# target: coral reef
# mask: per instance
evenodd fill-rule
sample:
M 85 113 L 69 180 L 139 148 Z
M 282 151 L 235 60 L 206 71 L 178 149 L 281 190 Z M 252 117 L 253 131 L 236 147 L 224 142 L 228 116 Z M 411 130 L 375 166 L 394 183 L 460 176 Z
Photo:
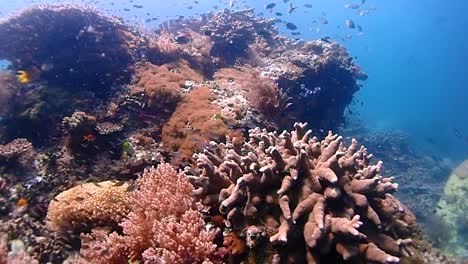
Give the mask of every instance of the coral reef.
M 262 117 L 263 122 L 267 122 L 282 127 L 291 122 L 292 117 L 287 112 L 292 105 L 291 98 L 288 97 L 285 92 L 280 89 L 275 82 L 268 78 L 262 77 L 256 69 L 249 67 L 243 67 L 239 69 L 224 68 L 217 71 L 214 75 L 217 84 L 224 86 L 228 85 L 230 89 L 235 90 L 248 100 L 250 107 L 256 109 Z
M 212 243 L 215 235 L 214 231 L 205 231 L 204 222 L 201 214 L 196 211 L 196 205 L 191 197 L 192 187 L 185 174 L 179 173 L 168 164 L 163 163 L 156 168 L 151 168 L 145 171 L 135 184 L 135 190 L 131 193 L 129 198 L 130 212 L 125 220 L 120 224 L 123 229 L 123 236 L 116 233 L 107 235 L 101 230 L 97 230 L 83 239 L 84 245 L 81 250 L 82 256 L 79 263 L 127 263 L 127 261 L 142 261 L 146 263 L 209 263 L 217 261 L 216 250 L 216 245 Z
M 47 226 L 50 230 L 57 231 L 77 230 L 77 231 L 89 229 L 89 227 L 114 225 L 120 222 L 127 214 L 129 209 L 127 189 L 129 185 L 123 182 L 106 181 L 97 183 L 87 183 L 79 185 L 61 193 L 52 200 L 48 208 L 46 219 L 47 221 Z
M 358 65 L 354 63 L 347 53 L 344 47 L 337 43 L 326 40 L 316 40 L 305 42 L 301 42 L 288 49 L 280 48 L 276 52 L 279 56 L 266 57 L 266 66 L 262 67 L 264 74 L 277 82 L 279 87 L 288 91 L 288 95 L 294 103 L 291 110 L 297 119 L 311 122 L 316 128 L 336 128 L 343 120 L 344 109 L 351 103 L 354 93 L 360 89 L 357 80 L 368 78 L 361 71 Z
M 443 223 L 447 225 L 448 236 L 441 246 L 442 246 L 444 251 L 451 255 L 463 258 L 468 258 L 468 217 L 467 213 L 468 207 L 468 160 L 466 160 L 455 168 L 445 184 L 443 195 L 437 205 L 436 214 L 441 217 Z
M 174 113 L 166 124 L 164 125 L 162 133 L 162 140 L 164 147 L 167 151 L 175 151 L 173 159 L 173 164 L 186 164 L 191 161 L 192 154 L 203 149 L 206 144 L 213 140 L 218 140 L 228 134 L 228 129 L 220 113 L 221 109 L 215 105 L 209 103 L 213 96 L 208 87 L 197 87 L 188 94 L 176 109 Z
M 272 261 L 276 263 L 287 261 L 316 263 L 330 261 L 336 252 L 343 260 L 366 261 L 384 263 L 398 262 L 400 257 L 411 255 L 411 226 L 415 224 L 415 217 L 397 200 L 390 193 L 396 190 L 398 184 L 392 183 L 392 178 L 384 178 L 380 173 L 382 162 L 372 165 L 368 164 L 371 156 L 364 147 L 358 148 L 357 141 L 353 140 L 352 144 L 347 148 L 341 143 L 342 138 L 330 132 L 324 140 L 320 141 L 315 137 L 311 138 L 311 131 L 305 131 L 305 124 L 295 123 L 295 130 L 291 134 L 285 131 L 280 135 L 256 128 L 249 131 L 250 139 L 241 145 L 229 140 L 224 144 L 211 143 L 202 154 L 196 154 L 198 165 L 202 170 L 201 175 L 190 177 L 196 188 L 194 195 L 202 199 L 204 205 L 216 208 L 226 216 L 226 225 L 237 232 L 266 233 L 276 249 Z
M 39 71 L 42 79 L 52 84 L 59 84 L 70 89 L 92 90 L 98 93 L 105 93 L 113 83 L 119 83 L 127 82 L 130 77 L 129 67 L 133 60 L 133 50 L 138 40 L 130 28 L 117 18 L 104 15 L 93 7 L 70 4 L 57 4 L 53 5 L 38 5 L 27 8 L 0 20 L 0 58 L 10 60 L 14 69 L 28 71 Z
M 354 263 L 412 261 L 434 258 L 427 246 L 420 244 L 418 229 L 414 227 L 414 216 L 392 194 L 398 185 L 380 174 L 382 163 L 371 165 L 366 148 L 358 149 L 357 142 L 330 134 L 320 141 L 298 123 L 292 133 L 269 133 L 256 127 L 279 131 L 299 120 L 312 121 L 317 128 L 334 129 L 343 119 L 343 113 L 365 76 L 343 47 L 327 38 L 313 41 L 296 41 L 280 35 L 272 20 L 255 16 L 253 10 L 218 12 L 163 22 L 157 31 L 127 25 L 119 18 L 108 16 L 91 7 L 72 4 L 32 5 L 0 20 L 0 58 L 10 61 L 9 72 L 0 72 L 0 234 L 7 235 L 10 250 L 16 241 L 22 241 L 27 253 L 41 263 L 61 263 L 69 261 L 80 263 L 280 263 Z M 186 173 L 179 173 L 165 161 L 186 169 Z M 393 143 L 376 136 L 371 142 Z M 18 71 L 25 76 L 16 80 L 11 71 Z M 398 157 L 398 151 L 389 154 Z
M 16 87 L 19 85 L 16 83 L 16 79 L 13 73 L 9 71 L 1 71 L 0 74 L 0 116 L 2 119 L 10 115 L 12 110 L 13 103 L 12 103 L 15 97 L 16 93 Z
M 8 245 L 6 237 L 0 236 L 0 264 L 39 264 L 39 262 L 27 255 L 24 243 L 18 240 L 11 242 L 12 251 L 8 251 Z
M 203 81 L 203 76 L 189 67 L 187 62 L 182 60 L 158 66 L 148 63 L 139 66 L 136 71 L 133 82 L 133 86 L 131 90 L 131 95 L 143 94 L 145 98 L 145 109 L 154 114 L 163 118 L 169 117 L 175 109 L 177 105 L 181 100 L 185 89 L 189 90 L 194 83 L 199 83 Z

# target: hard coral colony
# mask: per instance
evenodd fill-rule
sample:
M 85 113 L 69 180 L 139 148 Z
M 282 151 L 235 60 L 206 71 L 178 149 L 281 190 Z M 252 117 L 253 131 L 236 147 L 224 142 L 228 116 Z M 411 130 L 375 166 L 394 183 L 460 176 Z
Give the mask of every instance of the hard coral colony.
M 202 19 L 181 18 L 163 23 L 156 33 L 147 33 L 144 29 L 126 24 L 122 19 L 106 15 L 92 7 L 73 4 L 31 6 L 0 20 L 0 58 L 10 61 L 9 70 L 0 73 L 0 263 L 61 263 L 65 261 L 84 263 L 394 263 L 414 254 L 421 259 L 414 217 L 391 193 L 398 189 L 393 179 L 380 176 L 382 163 L 370 164 L 371 155 L 354 140 L 345 148 L 342 138 L 331 133 L 322 140 L 312 136 L 298 120 L 310 121 L 312 126 L 336 129 L 365 75 L 338 43 L 322 40 L 297 42 L 279 34 L 272 20 L 255 16 L 252 10 L 232 12 L 227 10 L 203 15 Z M 294 125 L 294 132 L 268 132 L 260 127 L 276 130 L 289 128 Z M 26 81 L 26 73 L 39 70 L 40 74 Z M 20 72 L 20 79 L 15 78 L 14 72 Z

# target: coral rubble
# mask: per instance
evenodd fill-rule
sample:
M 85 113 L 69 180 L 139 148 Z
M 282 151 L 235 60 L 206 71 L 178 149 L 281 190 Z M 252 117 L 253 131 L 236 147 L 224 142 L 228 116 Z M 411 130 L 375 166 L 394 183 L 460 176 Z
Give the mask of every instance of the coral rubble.
M 203 154 L 196 154 L 198 165 L 202 170 L 201 175 L 190 177 L 196 188 L 194 195 L 202 200 L 203 204 L 217 210 L 226 216 L 226 225 L 239 233 L 254 229 L 256 234 L 263 232 L 270 237 L 270 241 L 274 246 L 275 252 L 271 261 L 278 263 L 285 261 L 315 263 L 328 261 L 337 252 L 344 260 L 385 263 L 399 262 L 399 257 L 411 255 L 411 226 L 415 224 L 414 216 L 390 194 L 397 189 L 397 184 L 392 183 L 392 178 L 386 178 L 380 175 L 382 161 L 370 166 L 369 160 L 372 156 L 355 141 L 346 149 L 341 142 L 342 138 L 330 132 L 324 140 L 320 141 L 315 137 L 311 137 L 311 131 L 306 131 L 304 124 L 296 123 L 293 133 L 284 132 L 280 135 L 259 129 L 250 130 L 250 139 L 244 143 L 236 143 L 232 140 L 218 144 L 212 142 Z

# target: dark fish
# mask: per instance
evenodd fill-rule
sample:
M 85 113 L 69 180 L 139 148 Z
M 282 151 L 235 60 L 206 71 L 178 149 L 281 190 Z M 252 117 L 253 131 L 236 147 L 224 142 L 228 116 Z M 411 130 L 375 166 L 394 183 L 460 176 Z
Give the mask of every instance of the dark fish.
M 84 200 L 86 199 L 80 196 L 78 196 L 74 199 L 79 202 Z
M 144 7 L 141 5 L 133 5 L 134 8 L 139 8 L 139 9 Z
M 214 5 L 213 8 L 217 10 L 219 7 L 216 5 Z
M 282 16 L 284 15 L 280 12 L 276 12 L 275 15 L 278 16 Z
M 199 1 L 194 1 L 195 4 L 199 4 Z
M 366 3 L 366 0 L 361 0 L 361 5 L 360 3 L 361 6 Z
M 300 35 L 302 34 L 299 32 L 291 32 L 291 35 L 295 36 Z
M 188 6 L 187 9 L 191 10 L 192 8 L 193 10 L 193 6 Z
M 269 10 L 267 9 L 271 9 L 275 7 L 276 5 L 276 3 L 270 3 L 266 5 L 265 8 L 265 9 Z
M 296 30 L 297 28 L 298 27 L 294 24 L 290 22 L 288 22 L 285 24 L 287 29 L 292 30 Z
M 125 11 L 130 11 L 130 9 L 126 8 L 122 9 Z
M 296 11 L 297 7 L 297 5 L 295 8 L 291 2 L 289 5 L 288 13 L 291 14 Z
M 360 8 L 360 5 L 355 3 L 350 3 L 352 4 L 347 4 L 343 7 L 351 9 L 356 9 Z
M 355 28 L 355 24 L 352 20 L 348 19 L 346 19 L 345 24 L 348 28 L 353 29 Z
M 283 20 L 278 18 L 277 18 L 272 21 L 275 23 L 283 23 Z
M 460 138 L 462 137 L 462 135 L 459 129 L 455 128 L 453 128 L 453 131 L 455 135 L 456 136 Z
M 153 20 L 150 19 L 147 19 L 146 18 L 145 23 L 149 23 Z
M 283 3 L 285 3 L 289 2 L 289 0 L 283 0 Z
M 359 25 L 357 25 L 357 28 L 359 32 L 362 32 L 362 27 Z
M 320 23 L 323 24 L 328 24 L 328 20 L 324 17 L 320 17 L 319 20 Z
M 304 4 L 304 7 L 308 8 L 312 8 L 313 7 L 312 4 L 308 3 Z
M 330 41 L 330 37 L 326 36 L 326 37 L 321 38 L 321 40 L 327 43 L 328 43 L 332 42 Z

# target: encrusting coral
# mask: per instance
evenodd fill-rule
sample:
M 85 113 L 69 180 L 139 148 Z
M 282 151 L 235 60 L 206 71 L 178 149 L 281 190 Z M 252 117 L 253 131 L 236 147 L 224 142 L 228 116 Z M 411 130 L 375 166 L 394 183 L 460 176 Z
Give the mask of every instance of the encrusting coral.
M 61 193 L 54 198 L 49 205 L 46 218 L 48 229 L 55 231 L 64 231 L 71 230 L 79 231 L 88 230 L 93 227 L 98 226 L 109 226 L 119 224 L 129 211 L 128 196 L 127 189 L 129 185 L 123 182 L 106 181 L 98 183 L 87 183 L 81 184 Z
M 192 194 L 201 199 L 203 204 L 226 215 L 226 226 L 241 234 L 249 233 L 253 237 L 267 233 L 275 251 L 271 260 L 274 263 L 326 263 L 337 257 L 333 252 L 337 252 L 344 260 L 361 262 L 394 263 L 399 262 L 399 257 L 411 255 L 410 227 L 415 221 L 414 216 L 390 194 L 397 189 L 397 184 L 392 183 L 392 178 L 386 178 L 380 175 L 382 161 L 374 165 L 368 164 L 371 156 L 364 147 L 358 148 L 358 142 L 354 139 L 349 147 L 345 148 L 341 137 L 330 132 L 324 140 L 320 141 L 305 129 L 305 124 L 295 123 L 295 130 L 291 134 L 285 131 L 279 135 L 258 129 L 250 130 L 250 139 L 244 143 L 239 143 L 232 139 L 228 139 L 227 143 L 211 143 L 202 154 L 194 155 L 202 174 L 189 177 L 196 188 Z
M 219 140 L 228 134 L 228 128 L 220 115 L 221 109 L 209 101 L 213 98 L 213 95 L 208 87 L 204 86 L 195 88 L 188 94 L 184 98 L 175 111 L 167 123 L 163 126 L 162 137 L 163 145 L 168 151 L 172 150 L 176 153 L 172 161 L 174 164 L 178 164 L 190 162 L 192 154 L 203 149 L 206 144 L 212 140 Z
M 197 211 L 197 205 L 191 197 L 193 187 L 184 173 L 179 173 L 168 164 L 162 163 L 156 168 L 147 169 L 134 185 L 135 190 L 130 193 L 129 202 L 130 212 L 125 220 L 120 224 L 123 229 L 123 236 L 115 232 L 110 234 L 100 230 L 95 230 L 89 235 L 84 235 L 79 263 L 126 263 L 130 261 L 142 261 L 146 263 L 208 263 L 217 262 L 219 258 L 216 249 L 216 245 L 212 243 L 215 236 L 215 230 L 205 230 L 202 214 Z
M 131 90 L 131 95 L 143 94 L 145 98 L 146 104 L 144 108 L 148 111 L 153 113 L 159 116 L 167 118 L 174 110 L 179 102 L 181 101 L 184 89 L 186 89 L 186 83 L 190 82 L 195 83 L 199 83 L 203 81 L 203 76 L 199 73 L 189 67 L 188 62 L 180 60 L 159 66 L 148 63 L 143 64 L 138 66 L 132 82 L 133 86 Z

